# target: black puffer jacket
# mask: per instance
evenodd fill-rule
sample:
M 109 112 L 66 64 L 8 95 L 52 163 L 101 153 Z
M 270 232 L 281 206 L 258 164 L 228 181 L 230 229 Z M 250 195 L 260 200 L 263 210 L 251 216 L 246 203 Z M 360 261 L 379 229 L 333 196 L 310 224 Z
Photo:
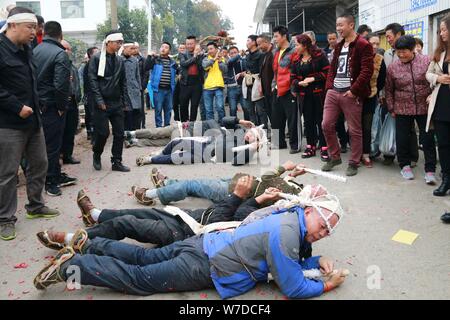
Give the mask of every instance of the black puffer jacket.
M 105 105 L 108 107 L 123 107 L 127 105 L 127 96 L 126 98 L 127 88 L 125 70 L 123 58 L 117 55 L 106 55 L 107 63 L 106 61 L 105 76 L 100 78 L 98 75 L 98 70 L 100 59 L 100 52 L 92 57 L 89 63 L 89 67 L 88 74 L 91 93 L 95 101 L 97 107 L 101 105 Z M 111 65 L 114 65 L 114 70 L 112 70 Z
M 55 108 L 61 111 L 65 111 L 68 107 L 71 67 L 71 62 L 63 46 L 55 39 L 49 37 L 45 37 L 42 43 L 33 50 L 34 56 L 33 61 L 37 68 L 37 76 L 39 97 L 43 111 L 49 108 Z

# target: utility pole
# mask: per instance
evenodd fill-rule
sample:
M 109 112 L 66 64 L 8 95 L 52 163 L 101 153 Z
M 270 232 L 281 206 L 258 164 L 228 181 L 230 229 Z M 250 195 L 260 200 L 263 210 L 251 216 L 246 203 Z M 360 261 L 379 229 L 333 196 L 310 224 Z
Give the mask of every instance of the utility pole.
M 113 30 L 117 30 L 118 28 L 118 13 L 117 4 L 117 0 L 108 0 L 110 1 L 111 13 L 111 27 Z

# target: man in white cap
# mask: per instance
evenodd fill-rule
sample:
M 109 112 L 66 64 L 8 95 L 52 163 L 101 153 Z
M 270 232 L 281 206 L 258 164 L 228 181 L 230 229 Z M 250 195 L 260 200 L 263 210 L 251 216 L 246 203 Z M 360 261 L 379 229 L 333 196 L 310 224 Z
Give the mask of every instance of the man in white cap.
M 124 59 L 117 54 L 123 44 L 123 35 L 117 31 L 111 31 L 106 36 L 100 54 L 94 55 L 89 64 L 89 80 L 92 93 L 95 100 L 95 107 L 93 113 L 93 121 L 95 129 L 95 142 L 93 148 L 93 165 L 96 171 L 102 170 L 101 157 L 109 135 L 109 122 L 111 123 L 114 138 L 112 149 L 112 171 L 127 172 L 131 170 L 122 164 L 122 159 L 124 136 L 124 109 L 127 103 L 127 87 L 124 63 Z
M 43 218 L 52 218 L 58 216 L 60 212 L 46 208 L 42 194 L 45 183 L 48 166 L 45 141 L 39 109 L 39 98 L 37 88 L 37 76 L 32 61 L 32 52 L 28 44 L 35 38 L 37 20 L 32 11 L 26 8 L 17 7 L 11 10 L 6 23 L 0 31 L 0 167 L 0 238 L 7 241 L 15 239 L 16 235 L 15 229 L 17 204 L 17 174 L 22 156 L 27 157 L 28 165 L 26 170 L 27 184 L 27 192 L 29 203 L 26 207 L 28 219 Z

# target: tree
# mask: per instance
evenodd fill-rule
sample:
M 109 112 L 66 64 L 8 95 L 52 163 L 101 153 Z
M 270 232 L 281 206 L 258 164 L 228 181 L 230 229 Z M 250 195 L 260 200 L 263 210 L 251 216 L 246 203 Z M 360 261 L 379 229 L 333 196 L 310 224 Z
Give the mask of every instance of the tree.
M 80 40 L 68 37 L 65 37 L 65 40 L 70 43 L 70 44 L 72 48 L 72 60 L 75 65 L 80 65 L 84 60 L 86 52 L 87 52 L 88 46 L 86 43 Z

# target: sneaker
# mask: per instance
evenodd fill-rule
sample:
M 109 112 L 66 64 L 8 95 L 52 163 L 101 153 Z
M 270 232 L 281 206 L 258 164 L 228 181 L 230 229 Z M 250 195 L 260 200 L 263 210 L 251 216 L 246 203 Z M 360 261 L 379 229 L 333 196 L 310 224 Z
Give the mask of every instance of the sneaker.
M 63 232 L 57 232 L 49 231 L 45 230 L 47 231 L 39 232 L 37 235 L 39 242 L 47 248 L 58 251 L 62 250 L 64 247 L 64 243 L 66 234 Z
M 146 192 L 150 189 L 142 188 L 138 188 L 137 186 L 133 186 L 131 189 L 131 191 L 133 195 L 137 202 L 143 205 L 147 206 L 151 206 L 155 204 L 155 200 L 150 198 L 146 197 Z
M 328 162 L 322 167 L 322 171 L 326 172 L 330 172 L 335 167 L 342 164 L 342 160 L 340 159 L 335 159 L 337 160 L 332 160 Z
M 61 173 L 61 174 L 58 185 L 59 188 L 65 187 L 73 185 L 74 185 L 79 181 L 75 178 L 69 177 L 67 174 L 63 173 Z
M 165 180 L 168 178 L 162 174 L 157 168 L 153 168 L 152 171 L 151 176 L 151 180 L 155 188 L 159 189 L 160 188 L 165 187 Z
M 355 165 L 349 165 L 346 172 L 346 175 L 350 177 L 355 176 L 358 174 L 358 167 Z
M 92 218 L 91 213 L 91 211 L 96 208 L 95 207 L 92 203 L 90 199 L 82 189 L 78 194 L 77 199 L 77 204 L 82 214 L 82 218 L 83 222 L 86 227 L 92 227 L 96 225 L 98 223 Z
M 330 161 L 330 157 L 328 152 L 328 148 L 326 147 L 322 147 L 321 150 L 321 155 L 320 155 L 322 163 L 323 162 L 328 162 Z
M 307 146 L 303 154 L 302 153 L 302 158 L 304 159 L 308 159 L 316 156 L 316 147 L 311 145 L 307 145 Z
M 33 212 L 28 212 L 26 218 L 30 220 L 37 219 L 51 219 L 56 217 L 60 215 L 62 213 L 55 209 L 51 209 L 47 207 L 45 207 Z
M 362 162 L 366 168 L 373 168 L 373 163 L 371 159 L 369 158 L 364 158 L 363 156 L 362 161 Z
M 60 283 L 65 281 L 60 274 L 60 270 L 62 265 L 74 257 L 75 253 L 73 249 L 69 247 L 65 247 L 60 251 L 58 253 L 55 257 L 50 263 L 50 264 L 40 271 L 38 275 L 35 277 L 34 282 L 35 287 L 39 290 L 45 290 L 50 286 L 55 284 Z
M 414 174 L 410 166 L 406 166 L 401 170 L 401 174 L 404 179 L 409 180 L 414 180 Z
M 131 171 L 130 168 L 127 167 L 123 165 L 121 161 L 114 161 L 112 164 L 112 171 L 121 172 L 129 172 Z
M 49 184 L 45 186 L 46 194 L 53 197 L 57 197 L 62 195 L 62 192 L 59 186 L 55 184 Z
M 441 218 L 441 220 L 443 223 L 450 224 L 450 213 L 445 213 Z
M 348 147 L 347 146 L 343 146 L 342 148 L 341 146 L 341 154 L 345 154 L 348 153 Z
M 76 159 L 71 156 L 67 157 L 64 157 L 63 160 L 63 164 L 70 165 L 76 165 L 81 164 L 81 161 L 80 161 Z
M 125 135 L 124 135 L 126 140 L 130 141 L 134 138 L 133 137 L 130 131 L 125 131 Z
M 394 159 L 392 158 L 385 158 L 383 162 L 383 165 L 386 166 L 390 166 L 394 163 Z
M 437 184 L 437 180 L 436 176 L 434 172 L 427 172 L 425 175 L 425 180 L 427 185 L 435 185 Z
M 5 241 L 10 241 L 15 239 L 16 237 L 15 225 L 13 223 L 9 223 L 0 226 L 0 238 Z
M 301 149 L 291 149 L 289 152 L 289 154 L 294 155 L 292 154 L 297 154 L 301 152 Z
M 137 166 L 140 167 L 151 164 L 152 162 L 150 157 L 148 156 L 141 156 L 137 158 L 136 161 Z
M 75 253 L 82 254 L 84 253 L 86 248 L 85 247 L 89 239 L 88 235 L 86 231 L 82 229 L 81 229 L 76 232 L 71 241 L 69 245 L 74 251 Z

